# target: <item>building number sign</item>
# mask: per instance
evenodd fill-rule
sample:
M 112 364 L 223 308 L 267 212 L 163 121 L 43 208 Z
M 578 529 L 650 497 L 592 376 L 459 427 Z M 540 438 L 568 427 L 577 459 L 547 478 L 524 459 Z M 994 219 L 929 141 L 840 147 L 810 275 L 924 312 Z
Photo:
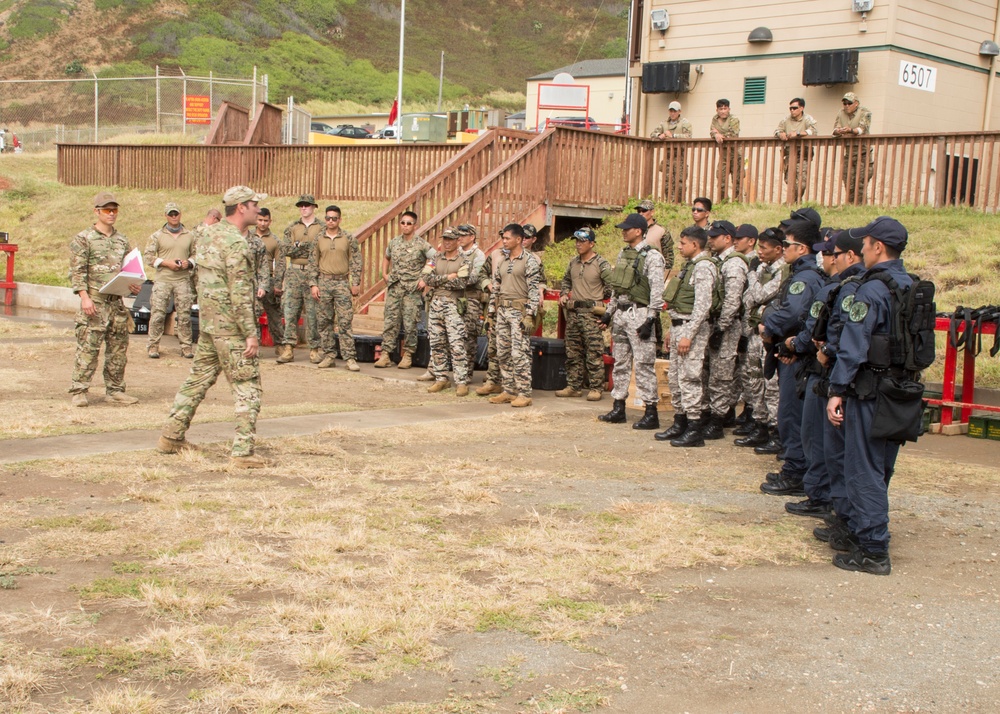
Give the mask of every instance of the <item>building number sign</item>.
M 900 63 L 899 78 L 898 82 L 900 86 L 931 92 L 935 91 L 937 72 L 936 68 L 901 60 Z

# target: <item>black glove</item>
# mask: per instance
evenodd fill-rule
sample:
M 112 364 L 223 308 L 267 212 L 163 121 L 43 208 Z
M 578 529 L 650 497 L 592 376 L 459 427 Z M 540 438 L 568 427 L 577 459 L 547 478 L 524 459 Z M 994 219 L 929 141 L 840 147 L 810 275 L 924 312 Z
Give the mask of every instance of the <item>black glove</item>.
M 656 318 L 650 317 L 641 325 L 636 330 L 637 335 L 643 340 L 648 340 L 652 336 L 654 323 Z
M 723 342 L 724 334 L 721 330 L 713 330 L 713 331 L 708 339 L 708 347 L 714 351 L 718 351 L 721 347 Z
M 601 315 L 599 319 L 600 323 L 605 326 L 609 326 L 612 320 L 613 312 L 608 311 Z

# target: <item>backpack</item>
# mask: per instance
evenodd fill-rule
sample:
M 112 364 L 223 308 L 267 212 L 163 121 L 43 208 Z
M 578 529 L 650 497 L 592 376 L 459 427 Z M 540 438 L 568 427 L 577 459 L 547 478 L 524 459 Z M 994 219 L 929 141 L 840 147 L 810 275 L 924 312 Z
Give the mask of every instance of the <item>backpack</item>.
M 902 289 L 886 270 L 865 273 L 862 281 L 879 280 L 888 288 L 892 297 L 892 309 L 889 350 L 891 364 L 911 372 L 919 372 L 931 366 L 934 361 L 936 352 L 935 338 L 936 306 L 934 299 L 936 289 L 934 283 L 911 274 L 912 284 L 908 289 Z

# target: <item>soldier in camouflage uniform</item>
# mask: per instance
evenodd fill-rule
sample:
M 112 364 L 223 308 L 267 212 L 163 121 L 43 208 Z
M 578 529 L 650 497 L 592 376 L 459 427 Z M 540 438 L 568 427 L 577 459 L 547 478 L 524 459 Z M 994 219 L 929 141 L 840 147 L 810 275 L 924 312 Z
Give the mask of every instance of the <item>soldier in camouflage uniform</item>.
M 662 256 L 642 242 L 648 223 L 639 213 L 631 213 L 617 227 L 621 229 L 626 247 L 619 253 L 614 267 L 606 280 L 612 291 L 608 310 L 602 318 L 604 324 L 611 324 L 614 362 L 612 396 L 614 400 L 613 408 L 609 413 L 598 416 L 599 420 L 609 423 L 622 423 L 626 421 L 625 406 L 634 361 L 636 389 L 645 406 L 644 416 L 633 424 L 633 429 L 649 430 L 659 427 L 657 407 L 659 396 L 655 371 L 656 347 L 654 324 L 659 318 L 664 282 L 664 264 Z
M 789 200 L 798 201 L 805 193 L 808 186 L 809 163 L 812 157 L 812 149 L 808 148 L 801 140 L 817 134 L 818 126 L 815 120 L 809 115 L 804 113 L 805 101 L 801 96 L 791 100 L 789 106 L 790 114 L 780 122 L 774 132 L 774 136 L 786 142 L 782 150 L 783 174 L 789 189 Z M 790 178 L 790 146 L 789 142 L 795 142 L 796 152 L 795 162 L 797 167 Z
M 262 313 L 262 307 L 259 296 L 268 292 L 272 283 L 272 273 L 273 261 L 267 256 L 267 249 L 264 243 L 257 234 L 253 225 L 248 230 L 246 238 L 254 277 L 254 318 L 259 338 L 261 332 L 259 320 Z
M 581 397 L 585 377 L 589 388 L 587 401 L 597 401 L 601 399 L 605 378 L 604 359 L 604 340 L 599 316 L 605 313 L 604 300 L 612 294 L 607 282 L 612 269 L 608 261 L 594 251 L 596 236 L 591 228 L 583 228 L 573 234 L 576 245 L 577 254 L 569 263 L 561 284 L 560 303 L 566 315 L 565 343 L 567 387 L 555 392 L 556 397 Z
M 510 403 L 512 407 L 526 407 L 531 405 L 531 361 L 529 336 L 534 329 L 535 317 L 540 305 L 541 264 L 531 252 L 523 248 L 524 229 L 520 224 L 512 223 L 504 227 L 502 234 L 503 251 L 499 262 L 493 269 L 492 287 L 497 354 L 504 390 L 490 398 L 490 402 L 496 404 Z
M 159 359 L 159 343 L 163 333 L 168 304 L 173 297 L 175 310 L 176 332 L 180 343 L 181 355 L 186 358 L 193 358 L 192 341 L 191 308 L 195 301 L 193 282 L 194 261 L 194 236 L 181 222 L 180 207 L 171 201 L 165 205 L 166 223 L 150 236 L 143 254 L 144 263 L 156 269 L 154 285 L 150 298 L 150 316 L 147 353 L 150 358 Z
M 348 370 L 356 372 L 361 370 L 356 361 L 355 345 L 352 332 L 353 310 L 353 298 L 359 295 L 362 267 L 361 249 L 353 235 L 340 227 L 341 211 L 337 205 L 326 206 L 325 213 L 326 231 L 317 240 L 309 258 L 308 280 L 313 298 L 319 301 L 318 321 L 322 344 L 323 356 L 317 368 L 329 368 L 335 365 L 336 343 L 335 330 L 339 337 L 340 352 Z
M 495 297 L 492 293 L 492 282 L 494 267 L 503 259 L 502 248 L 497 248 L 487 255 L 482 268 L 479 273 L 480 287 L 486 296 L 485 319 L 484 328 L 488 336 L 487 350 L 488 362 L 487 376 L 482 386 L 475 390 L 477 395 L 484 396 L 503 393 L 502 380 L 497 356 L 496 335 L 494 320 L 496 312 Z M 500 234 L 502 239 L 503 230 Z
M 103 374 L 108 401 L 123 404 L 135 404 L 139 400 L 125 393 L 126 386 L 124 378 L 129 337 L 128 314 L 119 295 L 101 294 L 99 289 L 120 272 L 125 257 L 130 251 L 128 239 L 114 228 L 120 206 L 112 193 L 103 192 L 94 197 L 95 222 L 93 226 L 77 234 L 70 243 L 70 277 L 72 289 L 80 298 L 80 309 L 77 314 L 75 331 L 77 344 L 71 389 L 72 404 L 77 407 L 89 406 L 87 393 L 98 362 L 101 345 L 105 345 L 105 358 Z M 140 288 L 137 284 L 129 290 L 136 295 Z
M 274 283 L 281 286 L 285 325 L 282 348 L 276 362 L 281 363 L 291 362 L 294 358 L 294 348 L 298 340 L 297 328 L 300 314 L 304 311 L 306 338 L 310 348 L 310 361 L 316 365 L 322 358 L 321 343 L 317 323 L 317 301 L 312 298 L 307 278 L 308 262 L 316 240 L 325 228 L 316 218 L 315 211 L 318 205 L 312 195 L 302 195 L 296 204 L 300 212 L 300 218 L 287 227 L 279 244 L 279 256 L 275 266 Z
M 870 135 L 872 114 L 868 108 L 860 106 L 860 101 L 854 92 L 847 92 L 842 99 L 842 109 L 835 119 L 833 135 L 852 138 L 857 140 L 845 142 L 842 160 L 842 177 L 847 193 L 848 204 L 860 204 L 864 202 L 868 183 L 874 175 L 874 152 L 867 141 L 862 141 L 859 137 Z
M 476 243 L 476 228 L 470 224 L 462 224 L 454 228 L 458 236 L 459 248 L 463 254 L 470 259 L 472 280 L 466 290 L 466 308 L 464 318 L 466 330 L 466 341 L 470 380 L 473 375 L 478 341 L 480 334 L 483 308 L 482 299 L 482 291 L 479 284 L 479 276 L 486 261 L 486 256 Z
M 161 452 L 174 453 L 193 448 L 184 438 L 198 407 L 222 371 L 229 381 L 235 400 L 236 434 L 232 447 L 230 465 L 237 468 L 260 468 L 268 465 L 265 460 L 254 454 L 256 422 L 261 406 L 261 389 L 258 358 L 259 343 L 254 319 L 255 279 L 246 237 L 247 229 L 255 223 L 259 202 L 268 197 L 244 186 L 237 186 L 228 190 L 223 197 L 226 215 L 225 220 L 201 230 L 196 249 L 197 271 L 201 332 L 191 372 L 179 389 L 157 447 Z
M 257 290 L 258 304 L 258 314 L 262 313 L 266 315 L 268 328 L 275 350 L 276 355 L 280 352 L 283 341 L 283 315 L 281 307 L 281 284 L 274 281 L 274 274 L 279 255 L 278 248 L 278 240 L 270 230 L 272 220 L 270 210 L 266 208 L 260 208 L 260 212 L 257 218 L 255 233 L 264 246 L 266 254 L 266 262 L 265 271 L 268 276 L 267 282 L 259 281 Z
M 732 178 L 733 190 L 732 195 L 734 201 L 740 201 L 742 197 L 742 189 L 744 162 L 743 152 L 737 148 L 733 141 L 739 138 L 740 130 L 740 120 L 732 115 L 729 99 L 719 99 L 716 103 L 717 112 L 711 123 L 709 135 L 719 144 L 719 159 L 717 173 L 720 195 L 720 200 L 726 200 L 728 195 L 728 180 Z
M 387 286 L 384 309 L 384 324 L 381 356 L 374 366 L 378 368 L 388 367 L 392 364 L 390 353 L 398 347 L 400 328 L 405 332 L 405 342 L 402 346 L 399 369 L 409 369 L 412 365 L 412 357 L 417 347 L 417 324 L 422 303 L 422 295 L 417 287 L 423 267 L 436 254 L 431 245 L 416 233 L 417 214 L 407 210 L 400 217 L 400 234 L 392 239 L 386 249 L 382 267 L 383 278 Z
M 455 228 L 447 228 L 442 235 L 442 251 L 426 264 L 417 287 L 422 291 L 429 290 L 430 304 L 427 320 L 431 354 L 430 371 L 434 378 L 434 383 L 427 391 L 434 394 L 451 387 L 447 374 L 449 360 L 453 367 L 456 386 L 456 396 L 467 396 L 472 365 L 468 359 L 465 321 L 463 312 L 467 310 L 466 291 L 473 277 L 471 259 L 458 248 L 459 235 Z
M 666 159 L 666 198 L 668 202 L 678 203 L 683 201 L 686 166 L 685 150 L 681 148 L 671 152 Z M 681 104 L 676 101 L 671 101 L 668 107 L 668 120 L 659 124 L 651 134 L 652 138 L 661 140 L 680 139 L 690 139 L 693 135 L 692 125 L 688 120 L 681 117 Z

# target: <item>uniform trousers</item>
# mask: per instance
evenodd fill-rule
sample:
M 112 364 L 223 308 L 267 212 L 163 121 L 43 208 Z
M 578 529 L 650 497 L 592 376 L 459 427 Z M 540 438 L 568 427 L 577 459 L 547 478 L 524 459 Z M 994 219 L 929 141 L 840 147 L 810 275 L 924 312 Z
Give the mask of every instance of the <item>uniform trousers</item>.
M 704 403 L 704 391 L 702 374 L 707 351 L 707 342 L 711 327 L 707 322 L 703 322 L 700 328 L 693 334 L 686 323 L 672 327 L 670 343 L 670 361 L 668 372 L 672 403 L 675 413 L 689 416 L 695 419 L 700 419 Z M 691 339 L 690 349 L 686 355 L 682 356 L 677 351 L 678 342 L 685 337 Z
M 826 452 L 824 423 L 828 422 L 826 414 L 826 398 L 821 397 L 814 392 L 814 388 L 820 381 L 820 375 L 809 374 L 803 403 L 801 429 L 801 442 L 807 462 L 807 468 L 803 478 L 803 488 L 808 498 L 816 502 L 831 503 L 831 487 Z
M 101 302 L 95 302 L 96 315 L 88 316 L 81 311 L 77 311 L 75 331 L 77 343 L 70 393 L 87 393 L 98 363 L 101 346 L 104 345 L 105 353 L 103 376 L 107 394 L 126 391 L 124 376 L 127 360 L 127 349 L 129 342 L 128 315 L 120 298 L 114 297 Z
M 613 357 L 614 357 L 612 398 L 616 400 L 626 400 L 634 362 L 636 388 L 639 398 L 647 405 L 656 404 L 659 398 L 655 373 L 656 339 L 652 330 L 648 339 L 643 339 L 635 332 L 645 321 L 646 309 L 630 308 L 626 310 L 615 310 L 612 320 Z
M 779 435 L 785 452 L 785 459 L 781 469 L 781 476 L 798 481 L 805 474 L 807 466 L 801 440 L 801 431 L 803 402 L 797 395 L 796 373 L 798 368 L 798 362 L 787 364 L 779 363 L 777 369 L 779 392 L 779 405 L 777 414 Z
M 888 484 L 894 468 L 900 446 L 882 439 L 877 439 L 870 436 L 874 419 L 876 399 L 863 400 L 847 396 L 844 400 L 844 419 L 845 453 L 850 454 L 850 458 L 845 458 L 844 476 L 847 494 L 851 509 L 852 529 L 864 549 L 875 554 L 887 553 L 889 546 Z

